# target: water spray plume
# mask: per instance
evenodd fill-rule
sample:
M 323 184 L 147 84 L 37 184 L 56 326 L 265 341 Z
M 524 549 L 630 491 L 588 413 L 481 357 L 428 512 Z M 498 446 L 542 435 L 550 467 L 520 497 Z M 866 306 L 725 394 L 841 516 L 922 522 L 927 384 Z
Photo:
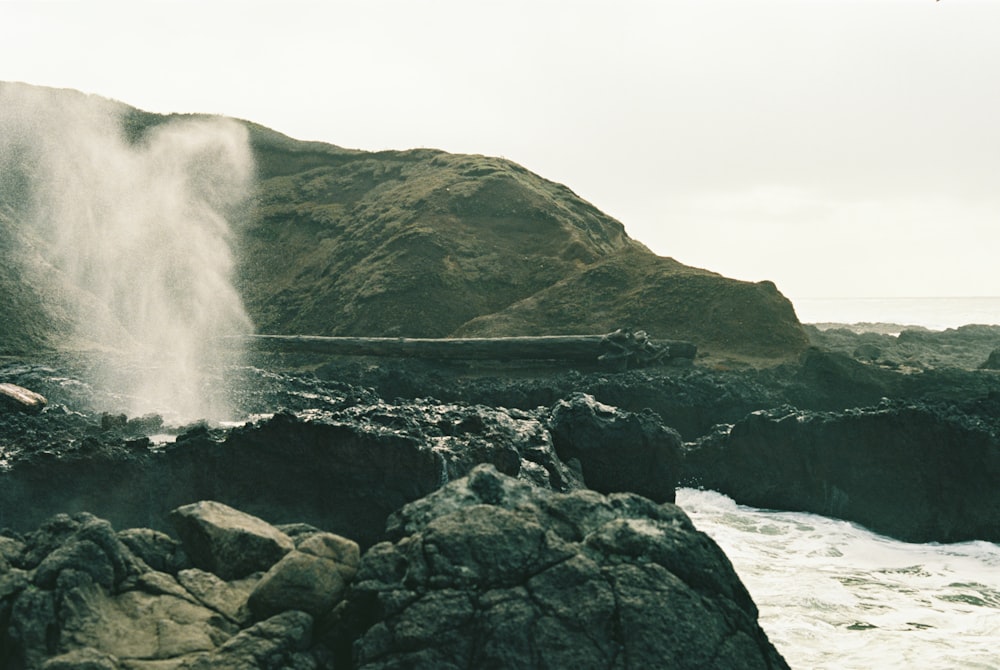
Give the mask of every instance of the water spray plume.
M 128 108 L 115 102 L 69 92 L 8 85 L 0 89 L 0 129 L 13 132 L 5 143 L 17 142 L 18 168 L 26 172 L 33 198 L 29 222 L 46 244 L 46 252 L 60 279 L 88 298 L 77 305 L 77 336 L 101 353 L 95 364 L 103 383 L 120 391 L 128 405 L 119 410 L 134 415 L 155 412 L 174 422 L 228 418 L 227 389 L 213 380 L 238 361 L 239 353 L 219 345 L 219 338 L 248 334 L 253 328 L 231 279 L 233 271 L 231 216 L 245 206 L 253 178 L 253 161 L 245 127 L 233 121 L 211 118 L 175 120 L 149 129 L 134 143 L 123 136 L 122 119 Z

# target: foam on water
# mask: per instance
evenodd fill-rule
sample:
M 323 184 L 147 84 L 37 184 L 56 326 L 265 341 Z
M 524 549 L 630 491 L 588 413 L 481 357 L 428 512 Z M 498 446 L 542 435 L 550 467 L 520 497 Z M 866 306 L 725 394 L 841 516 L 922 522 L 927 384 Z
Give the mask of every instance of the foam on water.
M 809 514 L 765 511 L 736 505 L 731 499 L 716 492 L 680 489 L 676 498 L 700 530 L 711 536 L 727 554 L 759 608 L 761 627 L 793 668 L 863 669 L 896 667 L 917 668 L 1000 668 L 1000 545 L 978 542 L 947 545 L 902 543 L 870 532 L 853 524 Z

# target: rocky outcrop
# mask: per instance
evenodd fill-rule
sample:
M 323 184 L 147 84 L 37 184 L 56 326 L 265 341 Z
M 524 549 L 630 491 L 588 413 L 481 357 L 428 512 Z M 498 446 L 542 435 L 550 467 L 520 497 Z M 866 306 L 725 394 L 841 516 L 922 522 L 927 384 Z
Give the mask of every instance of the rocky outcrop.
M 272 598 L 270 611 L 249 616 L 254 595 L 268 584 L 267 577 L 286 561 L 261 566 L 270 572 L 237 578 L 231 569 L 228 580 L 190 567 L 173 572 L 158 571 L 132 551 L 122 538 L 149 538 L 153 530 L 135 529 L 116 534 L 108 522 L 86 514 L 56 516 L 21 540 L 4 538 L 6 565 L 0 565 L 0 667 L 24 670 L 80 669 L 119 670 L 315 669 L 329 666 L 329 652 L 313 644 L 314 617 L 326 614 L 338 604 L 358 564 L 357 545 L 347 539 L 318 531 L 300 536 L 301 543 L 287 555 L 321 553 L 342 586 L 332 598 L 324 588 L 323 571 L 314 572 L 315 584 L 299 580 L 295 588 L 287 587 L 283 604 Z M 233 538 L 282 538 L 292 547 L 290 538 L 265 522 L 207 500 L 175 514 L 185 519 L 201 514 L 229 537 L 223 541 L 209 541 L 187 530 L 183 551 L 222 568 L 235 559 L 233 547 L 261 545 Z M 178 549 L 160 540 L 140 543 L 146 557 L 159 566 L 168 564 Z M 312 612 L 304 612 L 295 605 L 305 601 L 313 602 Z M 267 552 L 253 551 L 261 559 Z
M 282 412 L 262 422 L 225 432 L 196 427 L 179 436 L 175 443 L 155 447 L 144 437 L 115 442 L 112 431 L 106 441 L 90 436 L 61 450 L 52 445 L 28 448 L 9 456 L 8 468 L 0 472 L 0 524 L 20 529 L 32 528 L 54 513 L 89 511 L 109 519 L 115 526 L 168 530 L 163 521 L 171 509 L 204 499 L 215 500 L 277 522 L 303 521 L 348 536 L 367 546 L 380 539 L 386 516 L 406 503 L 426 495 L 447 482 L 462 477 L 475 465 L 488 462 L 505 473 L 558 491 L 581 487 L 581 477 L 556 455 L 543 410 L 526 411 L 421 401 L 393 404 L 376 401 L 356 403 L 333 412 L 309 414 L 312 420 Z M 221 566 L 208 565 L 198 554 L 189 556 L 201 570 L 218 571 L 237 566 L 245 548 L 241 548 Z
M 673 505 L 659 505 L 633 494 L 601 495 L 585 489 L 564 495 L 500 474 L 492 465 L 481 465 L 469 475 L 400 510 L 388 524 L 390 540 L 376 545 L 362 556 L 353 541 L 300 523 L 279 527 L 207 500 L 175 513 L 174 518 L 203 517 L 228 539 L 212 542 L 187 529 L 177 548 L 146 528 L 114 532 L 110 524 L 89 514 L 56 516 L 23 538 L 2 537 L 0 572 L 0 667 L 18 670 L 330 670 L 334 668 L 544 667 L 619 668 L 788 668 L 756 623 L 757 610 L 723 553 Z M 129 548 L 124 537 L 156 565 L 165 565 L 181 552 L 220 566 L 233 559 L 233 543 L 240 537 L 285 538 L 295 546 L 265 571 L 226 579 L 190 566 L 170 573 L 156 570 Z
M 601 404 L 588 394 L 577 394 L 568 399 L 557 402 L 552 409 L 549 423 L 556 451 L 562 461 L 579 463 L 586 486 L 601 493 L 633 492 L 660 502 L 673 502 L 678 477 L 681 443 L 678 432 L 663 425 L 658 416 L 648 410 L 635 414 Z
M 176 509 L 169 515 L 176 531 L 193 563 L 198 567 L 213 573 L 225 580 L 244 577 L 254 572 L 266 570 L 295 548 L 292 540 L 286 535 L 260 519 L 213 501 L 200 501 Z
M 780 668 L 787 667 L 756 624 L 757 611 L 725 556 L 707 536 L 695 530 L 681 509 L 629 494 L 600 495 L 591 491 L 558 494 L 506 477 L 489 466 L 478 466 L 469 476 L 401 509 L 389 522 L 390 541 L 378 544 L 364 555 L 347 603 L 347 624 L 355 630 L 354 659 L 357 668 L 515 667 L 520 668 Z
M 722 491 L 740 503 L 767 508 L 808 511 L 858 522 L 876 531 L 914 542 L 1000 541 L 1000 440 L 995 425 L 950 405 L 911 405 L 887 402 L 875 407 L 837 412 L 810 412 L 788 407 L 756 412 L 737 422 L 687 446 L 682 483 Z

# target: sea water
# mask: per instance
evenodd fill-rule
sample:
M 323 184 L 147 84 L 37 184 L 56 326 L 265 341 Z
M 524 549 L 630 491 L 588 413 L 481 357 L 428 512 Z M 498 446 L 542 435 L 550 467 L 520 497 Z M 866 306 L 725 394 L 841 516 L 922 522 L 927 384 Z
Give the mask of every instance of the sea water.
M 792 302 L 799 320 L 804 323 L 833 323 L 844 324 L 867 323 L 887 323 L 920 326 L 934 330 L 943 330 L 969 324 L 1000 325 L 1000 297 L 900 297 L 888 298 L 868 297 L 854 298 L 793 298 Z
M 768 511 L 736 505 L 731 499 L 717 492 L 679 489 L 676 502 L 690 515 L 697 528 L 712 537 L 727 555 L 759 608 L 760 624 L 793 669 L 870 669 L 874 668 L 941 669 L 1000 668 L 1000 546 L 982 541 L 954 544 L 909 544 L 878 535 L 853 524 L 810 514 Z
M 900 668 L 933 670 L 978 668 L 1000 669 L 1000 545 L 986 542 L 951 544 L 910 544 L 875 534 L 855 524 L 810 514 L 761 510 L 735 504 L 730 498 L 716 492 L 680 489 L 676 498 L 700 530 L 711 536 L 727 554 L 760 610 L 760 624 L 793 669 L 843 669 Z M 1000 325 L 1000 298 L 968 297 L 960 298 L 821 298 L 792 300 L 798 316 L 803 323 L 891 323 L 943 330 L 969 324 Z

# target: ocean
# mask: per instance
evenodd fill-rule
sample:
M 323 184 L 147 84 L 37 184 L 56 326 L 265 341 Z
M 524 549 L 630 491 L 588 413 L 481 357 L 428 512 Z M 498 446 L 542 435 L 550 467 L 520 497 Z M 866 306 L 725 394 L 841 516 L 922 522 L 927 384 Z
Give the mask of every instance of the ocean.
M 934 330 L 943 330 L 969 324 L 1000 325 L 1000 297 L 936 297 L 928 298 L 912 297 L 872 298 L 791 298 L 796 313 L 802 323 L 834 323 L 843 324 L 866 323 L 887 323 L 920 326 Z
M 810 514 L 770 511 L 737 505 L 729 498 L 716 492 L 679 489 L 677 499 L 699 529 L 711 536 L 727 554 L 760 610 L 760 624 L 792 668 L 814 670 L 892 668 L 937 670 L 1000 669 L 1000 545 L 984 542 L 953 544 L 911 544 L 880 536 L 854 524 Z M 1000 325 L 1000 298 L 832 298 L 792 300 L 802 323 L 893 323 L 942 330 L 968 324 Z
M 712 537 L 725 552 L 759 608 L 759 623 L 794 670 L 870 670 L 876 668 L 905 668 L 909 670 L 1000 669 L 1000 546 L 982 541 L 954 544 L 909 544 L 878 535 L 854 524 L 810 514 L 768 511 L 736 505 L 731 499 L 717 492 L 679 489 L 676 502 L 690 515 L 697 528 Z

